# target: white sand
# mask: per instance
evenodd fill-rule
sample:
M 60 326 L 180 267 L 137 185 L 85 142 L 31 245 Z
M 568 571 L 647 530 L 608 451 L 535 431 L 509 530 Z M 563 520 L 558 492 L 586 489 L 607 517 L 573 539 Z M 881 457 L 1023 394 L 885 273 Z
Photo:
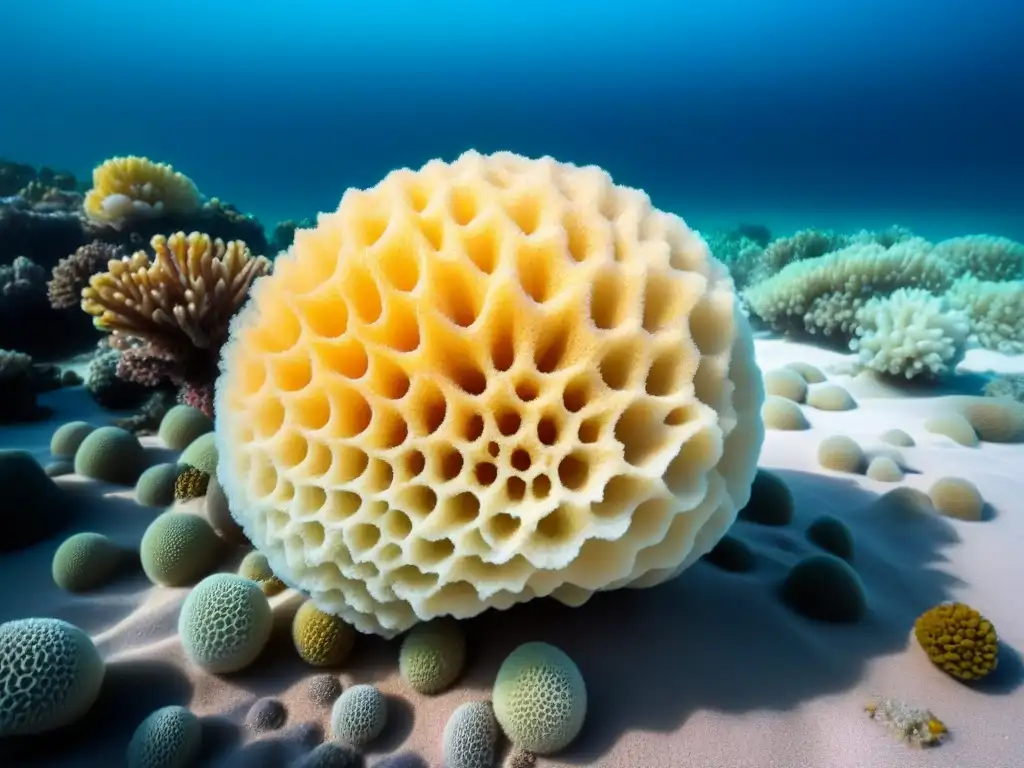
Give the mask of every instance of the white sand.
M 702 562 L 676 581 L 655 589 L 601 595 L 577 610 L 544 601 L 467 621 L 471 653 L 468 672 L 454 690 L 430 699 L 411 693 L 397 676 L 397 643 L 363 637 L 340 675 L 345 685 L 371 681 L 391 696 L 392 724 L 370 753 L 373 766 L 387 753 L 417 753 L 423 761 L 400 764 L 441 766 L 440 736 L 447 716 L 463 700 L 487 697 L 498 665 L 511 648 L 527 640 L 552 641 L 577 661 L 586 679 L 590 702 L 586 729 L 565 754 L 540 766 L 780 768 L 1001 767 L 1024 766 L 1024 670 L 1014 648 L 1024 648 L 1024 616 L 1018 591 L 1024 582 L 1024 521 L 1019 500 L 1024 494 L 1024 444 L 964 447 L 923 430 L 924 420 L 943 407 L 941 398 L 910 394 L 848 375 L 849 357 L 776 340 L 758 340 L 758 357 L 764 371 L 796 359 L 817 365 L 853 393 L 860 407 L 840 414 L 805 408 L 812 429 L 802 432 L 769 432 L 760 463 L 784 477 L 796 497 L 797 519 L 784 529 L 739 522 L 732 531 L 757 550 L 757 568 L 750 574 L 729 574 Z M 318 671 L 302 666 L 288 645 L 287 624 L 297 596 L 287 593 L 274 599 L 282 630 L 266 654 L 244 673 L 220 678 L 198 673 L 185 662 L 175 632 L 177 613 L 187 590 L 154 588 L 138 572 L 87 595 L 68 595 L 51 584 L 50 560 L 63 535 L 28 550 L 0 556 L 0 621 L 29 616 L 56 616 L 88 630 L 108 662 L 108 679 L 93 713 L 66 733 L 0 745 L 0 765 L 120 766 L 127 741 L 138 722 L 159 705 L 183 703 L 204 717 L 204 765 L 283 766 L 317 740 L 329 714 L 306 701 L 306 680 Z M 824 512 L 846 520 L 857 541 L 854 563 L 869 592 L 870 616 L 857 625 L 824 625 L 796 616 L 777 599 L 777 585 L 791 564 L 813 549 L 802 534 L 809 522 Z M 995 623 L 1003 642 L 1000 668 L 985 686 L 963 686 L 931 665 L 910 635 L 913 621 L 924 610 L 948 599 L 973 604 Z M 829 434 L 848 434 L 869 450 L 882 449 L 877 436 L 896 426 L 914 436 L 918 446 L 897 450 L 911 473 L 898 485 L 821 470 L 816 461 L 817 444 Z M 134 546 L 157 511 L 138 507 L 126 491 L 71 476 L 58 480 L 81 504 L 74 530 L 96 530 Z M 878 498 L 899 485 L 925 490 L 943 474 L 970 478 L 992 507 L 992 519 L 974 523 L 901 512 Z M 891 696 L 934 711 L 949 727 L 953 737 L 935 750 L 909 748 L 864 714 L 862 706 L 873 695 Z M 79 388 L 51 393 L 41 399 L 57 411 L 51 423 L 2 429 L 3 446 L 28 449 L 45 464 L 52 429 L 67 420 L 109 421 Z M 283 730 L 254 740 L 241 726 L 249 703 L 268 694 L 281 698 L 290 710 Z M 973 351 L 962 370 L 1023 370 L 1024 360 Z M 150 437 L 155 460 L 165 460 Z M 976 384 L 966 373 L 961 384 Z

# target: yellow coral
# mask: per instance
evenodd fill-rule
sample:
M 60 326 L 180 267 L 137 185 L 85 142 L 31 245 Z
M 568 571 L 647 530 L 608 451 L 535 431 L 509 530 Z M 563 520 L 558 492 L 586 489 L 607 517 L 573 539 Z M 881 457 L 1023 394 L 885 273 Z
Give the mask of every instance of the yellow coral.
M 978 680 L 988 675 L 996 668 L 998 661 L 998 639 L 994 626 L 976 610 L 963 603 L 950 603 L 939 605 L 923 613 L 917 620 L 914 627 L 916 639 L 931 661 L 953 677 L 965 681 Z
M 243 241 L 212 240 L 207 234 L 178 232 L 168 238 L 158 235 L 151 239 L 155 260 L 142 250 L 125 259 L 109 261 L 108 271 L 91 276 L 89 285 L 82 292 L 82 310 L 95 317 L 94 324 L 101 329 L 154 341 L 189 344 L 201 348 L 216 349 L 225 338 L 229 319 L 244 301 L 253 280 L 269 270 L 270 262 L 263 256 L 253 256 Z
M 344 662 L 351 651 L 354 644 L 356 633 L 354 629 L 338 617 L 322 612 L 310 601 L 306 601 L 298 610 L 294 617 L 292 627 L 292 637 L 296 649 L 302 659 L 313 666 L 337 666 Z
M 209 474 L 191 466 L 185 466 L 176 479 L 174 485 L 174 498 L 179 501 L 186 501 L 206 495 L 210 478 Z
M 87 218 L 96 223 L 119 227 L 127 220 L 164 214 L 191 214 L 198 210 L 200 203 L 199 191 L 193 181 L 167 164 L 154 162 L 144 157 L 128 156 L 109 159 L 93 170 L 93 187 L 85 196 L 84 207 Z

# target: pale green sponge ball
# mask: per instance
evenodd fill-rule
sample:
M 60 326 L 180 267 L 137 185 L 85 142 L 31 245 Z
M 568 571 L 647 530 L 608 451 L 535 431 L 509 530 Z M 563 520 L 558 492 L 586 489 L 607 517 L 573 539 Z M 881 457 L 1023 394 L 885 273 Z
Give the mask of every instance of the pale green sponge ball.
M 108 426 L 97 428 L 85 437 L 75 454 L 75 473 L 89 478 L 122 485 L 134 485 L 146 467 L 147 461 L 144 449 L 136 436 L 123 429 Z
M 127 748 L 127 768 L 189 768 L 194 765 L 199 755 L 202 729 L 199 719 L 184 707 L 174 705 L 161 708 L 150 714 L 136 729 Z
M 167 507 L 174 503 L 174 490 L 177 479 L 182 467 L 172 463 L 161 463 L 146 469 L 139 478 L 136 484 L 135 491 L 136 502 L 141 505 L 155 507 Z
M 179 617 L 178 630 L 185 652 L 192 662 L 202 669 L 217 674 L 234 672 L 245 668 L 259 656 L 270 637 L 273 621 L 271 609 L 267 598 L 255 582 L 233 574 L 219 573 L 207 577 L 193 588 L 183 604 Z
M 493 768 L 495 760 L 495 749 L 498 731 L 492 706 L 488 701 L 474 701 L 461 704 L 451 715 L 444 729 L 443 738 L 444 759 L 446 768 Z
M 564 748 L 576 738 L 584 723 L 587 706 L 587 694 L 583 678 L 576 664 L 559 648 L 540 642 L 529 642 L 518 647 L 508 656 L 499 669 L 493 691 L 493 704 L 496 717 L 504 732 L 513 745 L 537 754 L 551 754 Z
M 194 441 L 202 435 L 212 432 L 214 426 L 212 420 L 201 411 L 188 405 L 176 405 L 167 411 L 159 426 L 158 435 L 162 442 L 170 449 L 181 451 L 185 449 Z
M 358 747 L 365 745 L 377 738 L 386 726 L 387 718 L 387 705 L 384 696 L 373 685 L 361 684 L 351 687 L 342 693 L 333 706 L 331 719 L 332 731 L 335 738 L 343 743 Z
M 116 573 L 124 562 L 126 551 L 104 535 L 91 532 L 81 532 L 73 535 L 64 541 L 54 554 L 51 566 L 53 580 L 57 586 L 71 592 L 86 591 L 100 586 L 108 582 Z
M 89 710 L 99 694 L 105 671 L 104 663 L 89 636 L 80 629 L 66 622 L 51 618 L 29 618 L 0 624 L 0 737 L 39 734 L 65 726 L 77 720 Z
M 140 547 L 140 556 L 142 567 L 147 577 L 155 584 L 165 586 L 183 586 L 194 582 L 215 568 L 221 553 L 219 538 L 205 519 L 193 514 L 169 511 L 160 515 L 151 522 L 143 535 Z
M 51 455 L 57 458 L 64 458 L 73 459 L 79 447 L 86 437 L 94 431 L 96 427 L 84 421 L 73 421 L 64 424 L 55 431 L 51 438 L 50 449 Z
M 449 687 L 463 671 L 466 657 L 466 639 L 461 626 L 454 619 L 442 618 L 415 626 L 405 637 L 400 648 L 399 664 L 402 677 L 419 693 L 435 694 Z
M 218 454 L 215 442 L 215 433 L 209 432 L 198 437 L 187 446 L 178 459 L 178 464 L 186 464 L 207 473 L 212 477 L 216 476 Z

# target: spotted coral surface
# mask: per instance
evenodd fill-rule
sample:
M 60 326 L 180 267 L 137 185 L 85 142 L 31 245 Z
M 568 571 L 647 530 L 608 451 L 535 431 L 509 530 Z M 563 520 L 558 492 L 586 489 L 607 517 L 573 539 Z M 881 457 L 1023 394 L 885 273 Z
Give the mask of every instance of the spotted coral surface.
M 727 271 L 680 218 L 655 209 L 643 192 L 615 185 L 603 170 L 502 153 L 486 157 L 470 151 L 451 164 L 435 160 L 418 171 L 396 170 L 372 189 L 347 191 L 336 213 L 324 215 L 276 260 L 273 274 L 255 281 L 249 302 L 234 319 L 216 390 L 218 477 L 245 532 L 280 577 L 362 631 L 392 637 L 421 621 L 448 614 L 462 618 L 548 595 L 573 606 L 585 602 L 595 591 L 660 584 L 694 563 L 722 537 L 746 501 L 763 435 L 759 412 L 764 390 L 752 356 L 752 338 Z
M 266 597 L 255 582 L 233 574 L 219 573 L 207 577 L 193 588 L 183 604 L 179 615 L 178 632 L 187 655 L 192 662 L 202 669 L 217 674 L 235 672 L 251 664 L 262 651 L 270 637 L 273 621 L 271 609 Z
M 142 721 L 132 736 L 127 749 L 127 768 L 188 768 L 193 765 L 199 754 L 201 745 L 202 727 L 198 717 L 184 707 L 173 705 L 157 709 Z
M 333 706 L 331 720 L 332 730 L 336 739 L 345 744 L 358 747 L 367 744 L 377 738 L 383 730 L 387 721 L 387 702 L 379 690 L 372 685 L 360 684 L 351 687 L 342 693 Z
M 946 603 L 937 606 L 923 613 L 915 622 L 914 633 L 919 644 L 933 663 L 952 677 L 965 681 L 974 681 L 985 677 L 995 670 L 998 664 L 998 638 L 994 625 L 974 608 L 962 603 Z

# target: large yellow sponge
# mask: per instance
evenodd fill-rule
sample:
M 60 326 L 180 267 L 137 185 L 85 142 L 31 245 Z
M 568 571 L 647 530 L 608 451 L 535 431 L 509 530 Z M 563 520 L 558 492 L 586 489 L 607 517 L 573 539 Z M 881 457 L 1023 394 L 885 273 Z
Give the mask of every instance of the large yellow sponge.
M 462 618 L 547 595 L 576 606 L 600 589 L 653 586 L 677 574 L 711 549 L 747 502 L 764 431 L 759 414 L 764 395 L 750 334 L 726 270 L 681 219 L 654 209 L 643 192 L 616 186 L 603 170 L 502 153 L 486 157 L 470 151 L 451 164 L 433 160 L 418 171 L 396 170 L 372 189 L 347 191 L 336 213 L 321 215 L 314 230 L 301 230 L 270 276 L 259 279 L 233 324 L 216 390 L 218 477 L 245 532 L 280 577 L 362 631 L 391 637 L 420 621 L 447 614 Z

